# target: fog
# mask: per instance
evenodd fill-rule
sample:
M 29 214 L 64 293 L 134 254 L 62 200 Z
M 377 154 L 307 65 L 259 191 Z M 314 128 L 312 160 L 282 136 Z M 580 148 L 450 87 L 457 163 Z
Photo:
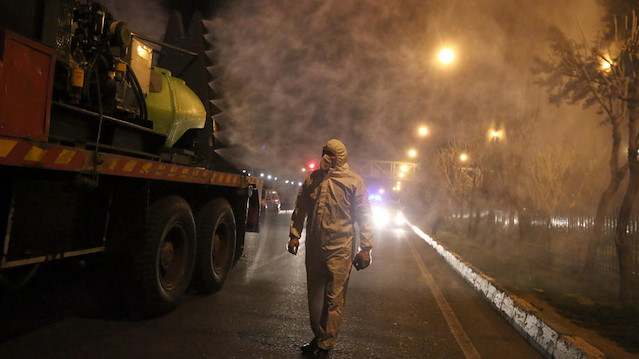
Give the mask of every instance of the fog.
M 595 0 L 537 1 L 499 1 L 495 0 L 431 2 L 416 0 L 389 1 L 371 0 L 353 2 L 336 0 L 273 0 L 269 1 L 229 1 L 218 3 L 207 24 L 224 73 L 220 83 L 229 105 L 230 122 L 220 124 L 224 131 L 220 134 L 233 145 L 220 153 L 247 167 L 279 170 L 283 175 L 296 174 L 307 161 L 319 158 L 322 145 L 330 138 L 339 138 L 346 144 L 352 159 L 406 160 L 406 148 L 419 145 L 424 162 L 430 151 L 449 140 L 470 141 L 481 136 L 489 126 L 523 119 L 530 109 L 538 112 L 529 134 L 535 147 L 553 142 L 589 144 L 607 140 L 607 132 L 596 125 L 600 119 L 591 111 L 584 112 L 581 108 L 548 106 L 545 92 L 536 86 L 531 71 L 533 56 L 548 57 L 546 32 L 551 25 L 559 26 L 571 38 L 592 38 L 598 31 L 602 12 Z M 143 6 L 135 2 L 109 0 L 104 2 L 116 16 L 128 22 L 133 30 L 161 38 L 168 15 L 166 1 L 145 1 Z M 456 61 L 445 68 L 435 58 L 442 45 L 455 49 Z M 430 127 L 430 135 L 420 143 L 415 134 L 418 123 Z
M 274 166 L 299 168 L 310 156 L 317 156 L 322 145 L 328 138 L 337 137 L 344 141 L 354 158 L 404 160 L 407 146 L 416 141 L 414 134 L 417 124 L 424 123 L 433 129 L 429 141 L 439 143 L 452 138 L 468 139 L 484 132 L 489 123 L 511 117 L 531 106 L 543 106 L 546 112 L 540 118 L 553 124 L 555 136 L 573 127 L 563 114 L 545 106 L 545 95 L 532 85 L 531 65 L 533 56 L 544 56 L 547 46 L 545 32 L 550 25 L 557 25 L 575 37 L 582 28 L 587 37 L 593 35 L 600 16 L 595 4 L 582 1 L 564 1 L 560 7 L 554 2 L 449 1 L 444 3 L 407 0 L 397 2 L 371 1 L 354 2 L 334 1 L 236 1 L 221 16 L 214 19 L 211 28 L 217 37 L 221 60 L 227 70 L 224 83 L 234 121 L 232 142 L 248 144 L 262 153 L 261 160 L 275 160 Z M 436 54 L 443 45 L 456 49 L 457 61 L 446 69 L 436 62 Z

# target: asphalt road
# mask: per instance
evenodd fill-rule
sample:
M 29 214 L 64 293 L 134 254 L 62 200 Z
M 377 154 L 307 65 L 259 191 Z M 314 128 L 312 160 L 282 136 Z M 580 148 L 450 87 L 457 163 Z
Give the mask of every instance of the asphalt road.
M 265 220 L 261 233 L 248 235 L 245 255 L 234 268 L 224 288 L 213 296 L 190 293 L 176 312 L 152 320 L 129 320 L 124 314 L 103 278 L 103 268 L 99 258 L 80 263 L 76 261 L 46 267 L 28 288 L 17 292 L 4 292 L 0 298 L 0 358 L 303 358 L 299 353 L 299 346 L 312 337 L 307 314 L 303 243 L 297 256 L 289 255 L 285 250 L 290 213 L 281 213 Z M 408 229 L 377 231 L 372 266 L 360 272 L 353 270 L 348 290 L 346 310 L 340 337 L 331 358 L 542 358 L 539 354 L 425 243 Z

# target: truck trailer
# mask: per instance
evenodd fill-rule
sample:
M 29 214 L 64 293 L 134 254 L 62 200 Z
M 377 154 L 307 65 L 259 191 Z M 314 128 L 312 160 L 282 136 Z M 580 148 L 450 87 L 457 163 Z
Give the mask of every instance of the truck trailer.
M 244 173 L 216 153 L 222 145 L 216 135 L 216 127 L 225 114 L 222 97 L 216 87 L 216 65 L 200 14 L 194 14 L 186 30 L 180 14 L 172 14 L 164 39 L 160 41 L 131 31 L 126 23 L 117 20 L 98 2 L 70 0 L 26 0 L 21 2 L 0 1 L 3 12 L 0 25 L 0 230 L 2 234 L 0 258 L 0 284 L 13 287 L 27 282 L 44 262 L 100 253 L 118 274 L 117 290 L 135 316 L 156 316 L 175 309 L 189 287 L 196 287 L 200 292 L 212 293 L 220 289 L 234 263 L 243 251 L 246 232 L 258 232 L 262 181 Z

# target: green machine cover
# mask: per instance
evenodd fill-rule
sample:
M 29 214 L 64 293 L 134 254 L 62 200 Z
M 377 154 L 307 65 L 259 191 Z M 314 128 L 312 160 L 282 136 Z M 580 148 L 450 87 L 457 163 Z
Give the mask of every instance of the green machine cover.
M 152 75 L 151 86 L 149 93 L 146 98 L 148 117 L 153 123 L 153 129 L 167 134 L 166 147 L 172 147 L 186 131 L 193 128 L 204 128 L 206 117 L 206 111 L 204 106 L 198 97 L 185 83 L 182 79 L 172 77 L 171 72 L 162 68 L 154 67 Z M 156 73 L 161 77 L 161 85 L 160 86 Z

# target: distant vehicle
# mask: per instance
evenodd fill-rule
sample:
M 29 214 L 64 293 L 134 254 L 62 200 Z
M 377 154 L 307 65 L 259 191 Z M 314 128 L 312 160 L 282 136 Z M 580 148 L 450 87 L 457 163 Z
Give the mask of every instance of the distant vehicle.
M 262 209 L 263 213 L 267 213 L 276 214 L 280 211 L 281 207 L 281 203 L 278 192 L 273 189 L 264 189 L 263 193 L 263 197 L 261 202 L 262 204 Z
M 373 215 L 373 221 L 376 228 L 388 228 L 386 229 L 400 228 L 404 226 L 406 222 L 400 203 L 396 201 L 371 201 L 371 208 Z

